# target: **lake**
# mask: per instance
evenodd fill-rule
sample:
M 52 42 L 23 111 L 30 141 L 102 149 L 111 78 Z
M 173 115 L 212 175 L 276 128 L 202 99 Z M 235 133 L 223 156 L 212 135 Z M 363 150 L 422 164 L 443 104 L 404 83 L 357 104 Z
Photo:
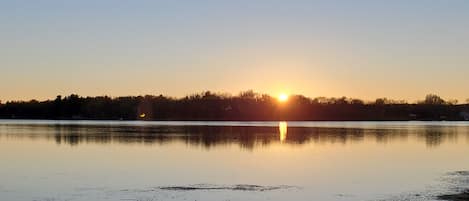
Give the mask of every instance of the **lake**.
M 53 201 L 72 200 L 85 201 L 137 200 L 141 201 L 174 200 L 232 201 L 281 200 L 361 201 L 366 200 L 434 200 L 436 194 L 454 191 L 467 187 L 469 163 L 469 122 L 217 122 L 194 122 L 172 121 L 162 122 L 140 121 L 59 121 L 37 120 L 0 120 L 0 201 Z

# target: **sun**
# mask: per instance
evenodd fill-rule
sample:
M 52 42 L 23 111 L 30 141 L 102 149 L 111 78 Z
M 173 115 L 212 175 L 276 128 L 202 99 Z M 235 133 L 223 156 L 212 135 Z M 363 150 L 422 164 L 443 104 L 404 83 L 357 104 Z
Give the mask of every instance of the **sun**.
M 280 93 L 278 97 L 278 100 L 281 102 L 286 102 L 287 101 L 289 97 L 288 98 L 288 94 L 284 93 Z

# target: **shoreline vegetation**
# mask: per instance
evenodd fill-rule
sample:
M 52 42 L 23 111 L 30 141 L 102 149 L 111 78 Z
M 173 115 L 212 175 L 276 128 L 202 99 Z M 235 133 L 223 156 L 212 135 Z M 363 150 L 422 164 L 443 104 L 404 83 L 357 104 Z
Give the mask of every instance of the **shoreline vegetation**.
M 411 120 L 434 121 L 456 121 L 469 120 L 469 104 L 459 104 L 454 100 L 445 100 L 434 94 L 427 95 L 424 100 L 413 103 L 382 98 L 368 102 L 358 99 L 344 97 L 338 98 L 328 98 L 324 97 L 310 98 L 300 95 L 292 95 L 284 102 L 266 94 L 259 94 L 250 90 L 234 95 L 215 93 L 208 91 L 179 98 L 168 97 L 162 95 L 154 96 L 150 95 L 140 96 L 111 97 L 107 96 L 84 97 L 74 94 L 65 97 L 59 96 L 52 100 L 40 101 L 35 100 L 25 101 L 9 101 L 5 103 L 0 103 L 0 119 L 31 119 L 96 120 L 201 120 L 262 121 L 292 120 L 299 121 L 404 121 Z

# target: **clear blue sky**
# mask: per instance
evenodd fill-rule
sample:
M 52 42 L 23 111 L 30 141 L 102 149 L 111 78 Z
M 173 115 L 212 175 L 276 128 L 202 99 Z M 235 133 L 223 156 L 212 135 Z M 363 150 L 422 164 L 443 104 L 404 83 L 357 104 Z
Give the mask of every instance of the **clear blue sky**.
M 90 0 L 71 1 L 65 0 L 50 1 L 30 0 L 6 1 L 0 0 L 0 101 L 54 98 L 58 94 L 76 93 L 86 96 L 105 95 L 118 96 L 122 95 L 161 94 L 180 97 L 190 93 L 206 90 L 234 93 L 249 89 L 274 95 L 282 91 L 314 97 L 319 96 L 346 96 L 372 100 L 378 97 L 387 97 L 412 101 L 423 98 L 426 93 L 436 93 L 445 98 L 455 98 L 462 101 L 469 97 L 469 1 L 460 0 L 390 1 L 373 0 L 367 1 L 277 1 L 273 0 L 201 1 L 120 1 Z

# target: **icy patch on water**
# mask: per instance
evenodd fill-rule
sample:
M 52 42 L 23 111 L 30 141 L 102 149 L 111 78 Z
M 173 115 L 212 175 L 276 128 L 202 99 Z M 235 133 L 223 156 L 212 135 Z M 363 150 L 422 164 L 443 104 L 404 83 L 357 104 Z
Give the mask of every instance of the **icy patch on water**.
M 267 186 L 253 185 L 247 184 L 229 185 L 225 185 L 203 184 L 194 184 L 196 185 L 178 186 L 167 186 L 157 187 L 158 189 L 165 190 L 183 191 L 204 190 L 223 190 L 244 191 L 267 191 L 285 189 L 297 188 L 299 187 L 283 185 L 275 186 Z
M 134 189 L 123 189 L 115 192 L 113 197 L 118 197 L 122 200 L 133 200 L 137 201 L 156 200 L 200 200 L 211 201 L 230 200 L 234 201 L 239 200 L 239 201 L 250 200 L 278 200 L 277 196 L 281 195 L 286 196 L 285 194 L 296 194 L 294 190 L 299 190 L 302 188 L 295 186 L 281 185 L 267 186 L 248 184 L 225 185 L 211 184 L 193 184 L 189 185 L 182 185 L 162 186 Z
M 454 171 L 456 172 L 452 172 L 448 173 L 448 175 L 459 176 L 469 176 L 469 171 Z
M 281 190 L 292 189 L 300 189 L 299 187 L 295 186 L 282 185 L 274 186 L 266 186 L 247 184 L 227 185 L 205 184 L 195 184 L 191 185 L 171 186 L 164 186 L 154 187 L 146 189 L 136 189 L 132 190 L 128 189 L 120 190 L 126 192 L 130 191 L 137 192 L 143 192 L 160 191 L 162 190 L 167 191 L 207 191 L 214 190 L 237 191 L 256 191 L 260 192 L 265 191 Z
M 408 192 L 381 199 L 377 199 L 372 201 L 438 201 L 442 200 L 455 201 L 459 201 L 468 200 L 469 197 L 465 197 L 469 192 L 469 171 L 455 171 L 444 174 L 439 180 L 437 184 L 431 185 L 427 187 L 425 191 L 421 192 Z M 463 197 L 466 199 L 457 199 Z
M 77 193 L 64 196 L 43 197 L 42 199 L 34 199 L 40 201 L 63 201 L 67 200 L 80 201 L 90 200 L 103 201 L 125 200 L 130 201 L 188 201 L 193 200 L 216 201 L 221 201 L 228 200 L 235 201 L 256 200 L 261 201 L 274 200 L 332 200 L 343 201 L 356 200 L 379 201 L 437 201 L 441 200 L 458 201 L 468 200 L 469 196 L 469 171 L 457 171 L 444 174 L 433 183 L 422 188 L 425 190 L 403 192 L 399 194 L 378 195 L 374 197 L 365 198 L 360 195 L 346 194 L 339 194 L 331 195 L 330 199 L 326 197 L 321 197 L 324 199 L 308 199 L 314 194 L 307 194 L 308 190 L 301 187 L 285 185 L 271 185 L 235 184 L 231 185 L 205 184 L 175 185 L 148 187 L 130 189 L 110 189 L 99 187 L 87 187 L 75 189 Z

